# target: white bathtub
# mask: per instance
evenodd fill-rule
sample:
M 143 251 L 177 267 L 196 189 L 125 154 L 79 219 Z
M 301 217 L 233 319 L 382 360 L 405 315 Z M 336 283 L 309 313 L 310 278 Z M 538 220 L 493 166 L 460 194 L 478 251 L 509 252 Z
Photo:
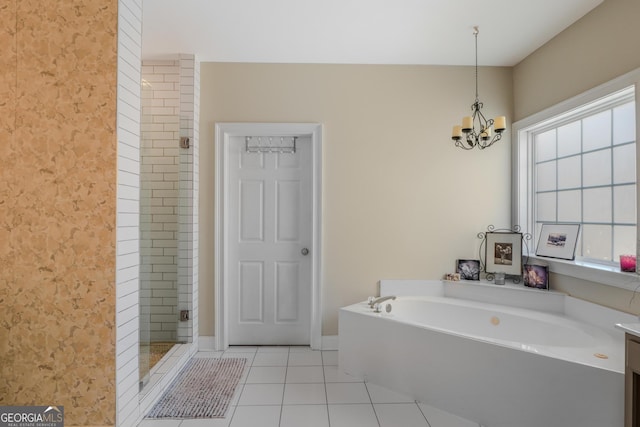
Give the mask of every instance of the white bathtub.
M 409 395 L 418 400 L 490 427 L 622 427 L 624 399 L 624 335 L 613 327 L 618 322 L 637 321 L 636 317 L 574 299 L 557 293 L 480 284 L 423 281 L 381 283 L 381 294 L 423 294 L 424 296 L 400 296 L 392 302 L 392 313 L 374 314 L 365 302 L 340 309 L 339 330 L 340 367 L 345 372 Z

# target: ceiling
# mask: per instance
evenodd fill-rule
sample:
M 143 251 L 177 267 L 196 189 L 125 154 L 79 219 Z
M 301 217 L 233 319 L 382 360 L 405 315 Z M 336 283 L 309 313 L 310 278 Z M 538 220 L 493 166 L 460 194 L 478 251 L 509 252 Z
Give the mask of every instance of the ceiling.
M 146 0 L 143 4 L 143 59 L 161 59 L 180 53 L 197 54 L 202 62 L 332 63 L 353 64 L 403 64 L 474 65 L 473 26 L 479 26 L 478 47 L 479 65 L 513 66 L 598 5 L 604 0 Z

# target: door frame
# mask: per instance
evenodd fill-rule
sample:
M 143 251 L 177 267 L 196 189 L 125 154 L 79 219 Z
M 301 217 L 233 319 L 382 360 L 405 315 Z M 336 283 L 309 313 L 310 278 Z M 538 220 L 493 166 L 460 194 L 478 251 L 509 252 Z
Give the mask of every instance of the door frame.
M 234 136 L 311 136 L 312 150 L 312 241 L 310 245 L 311 273 L 310 345 L 312 349 L 321 349 L 322 336 L 321 331 L 322 322 L 321 261 L 322 236 L 321 232 L 322 202 L 321 184 L 322 180 L 322 125 L 317 123 L 215 123 L 215 174 L 214 217 L 214 268 L 215 346 L 218 351 L 227 349 L 229 345 L 228 314 L 228 268 L 229 240 L 227 222 L 229 215 L 229 191 L 228 186 L 229 176 L 229 139 Z

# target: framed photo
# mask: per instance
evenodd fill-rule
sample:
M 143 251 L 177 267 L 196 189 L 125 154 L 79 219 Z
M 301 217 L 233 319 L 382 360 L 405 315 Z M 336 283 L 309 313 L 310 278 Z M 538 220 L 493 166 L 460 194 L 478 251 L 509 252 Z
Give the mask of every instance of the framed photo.
M 522 276 L 522 233 L 508 232 L 486 232 L 486 243 L 485 254 L 486 262 L 485 271 L 488 273 L 504 273 L 508 275 Z
M 541 232 L 537 244 L 536 255 L 567 260 L 574 260 L 575 256 L 575 251 L 580 228 L 580 224 L 542 224 Z
M 477 281 L 480 280 L 480 271 L 481 269 L 479 260 L 472 260 L 458 259 L 457 264 L 456 272 L 460 274 L 460 280 L 473 280 Z
M 529 287 L 548 290 L 549 286 L 548 279 L 548 267 L 539 265 L 525 264 L 524 267 L 524 285 Z

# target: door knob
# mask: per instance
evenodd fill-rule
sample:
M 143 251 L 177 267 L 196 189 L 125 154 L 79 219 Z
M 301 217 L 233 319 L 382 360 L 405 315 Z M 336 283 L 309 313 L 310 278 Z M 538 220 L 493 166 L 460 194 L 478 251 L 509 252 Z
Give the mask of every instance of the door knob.
M 304 247 L 301 251 L 301 253 L 304 257 L 305 256 L 309 254 L 309 249 L 305 248 Z

